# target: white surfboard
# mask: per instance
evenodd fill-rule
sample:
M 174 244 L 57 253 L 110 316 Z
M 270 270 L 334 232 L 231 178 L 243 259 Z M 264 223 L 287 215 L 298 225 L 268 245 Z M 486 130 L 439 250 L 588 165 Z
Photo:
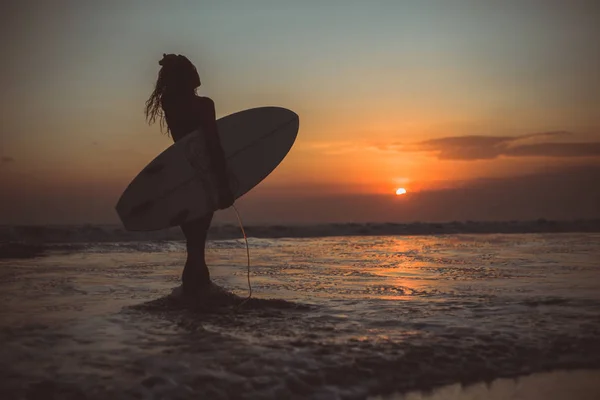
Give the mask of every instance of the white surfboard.
M 217 197 L 216 180 L 211 170 L 204 135 L 196 130 L 172 145 L 154 159 L 136 176 L 123 193 L 116 206 L 116 210 L 126 229 L 140 231 L 157 230 L 179 225 L 205 215 L 217 209 Z M 217 120 L 219 135 L 226 158 L 230 179 L 232 193 L 236 199 L 246 193 L 258 184 L 272 172 L 286 156 L 295 141 L 299 127 L 299 116 L 288 109 L 276 107 L 261 107 L 238 112 Z

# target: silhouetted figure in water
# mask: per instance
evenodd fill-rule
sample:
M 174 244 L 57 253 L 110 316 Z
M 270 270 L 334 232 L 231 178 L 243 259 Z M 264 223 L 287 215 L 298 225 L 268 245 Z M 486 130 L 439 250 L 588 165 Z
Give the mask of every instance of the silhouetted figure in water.
M 219 209 L 225 209 L 233 204 L 234 199 L 229 186 L 225 157 L 218 135 L 214 102 L 210 98 L 198 96 L 196 92 L 201 83 L 195 66 L 183 55 L 165 54 L 159 62 L 160 68 L 155 88 L 147 102 L 145 112 L 148 122 L 152 123 L 160 119 L 161 128 L 166 124 L 168 133 L 176 142 L 186 135 L 200 128 L 205 136 L 209 150 L 209 158 L 219 183 Z M 200 294 L 214 287 L 211 283 L 209 271 L 205 259 L 205 245 L 209 228 L 213 217 L 213 212 L 204 217 L 185 223 L 181 227 L 187 241 L 187 258 L 182 276 L 183 292 L 186 297 Z

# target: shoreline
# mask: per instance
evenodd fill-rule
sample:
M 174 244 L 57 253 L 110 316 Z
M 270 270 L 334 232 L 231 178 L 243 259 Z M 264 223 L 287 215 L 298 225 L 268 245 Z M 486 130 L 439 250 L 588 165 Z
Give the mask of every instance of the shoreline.
M 417 222 L 411 223 L 356 223 L 309 225 L 293 225 L 287 226 L 281 225 L 261 226 L 257 225 L 244 227 L 248 237 L 265 238 L 308 238 L 342 236 L 407 236 L 453 234 L 516 234 L 539 233 L 593 233 L 600 232 L 600 220 L 570 221 L 552 221 L 542 219 L 535 221 L 525 221 L 493 222 L 477 221 L 434 223 Z M 209 232 L 209 238 L 226 239 L 237 238 L 240 234 L 240 226 L 231 224 L 213 227 Z
M 457 234 L 516 234 L 539 233 L 600 233 L 600 219 L 586 220 L 560 221 L 539 219 L 532 221 L 474 221 L 389 223 L 336 223 L 308 225 L 250 225 L 244 226 L 247 236 L 257 238 L 308 238 L 346 236 L 407 236 Z M 156 241 L 185 240 L 179 226 L 156 231 L 127 231 L 120 225 L 101 225 L 83 224 L 79 225 L 0 225 L 0 244 L 6 243 L 35 244 L 99 242 Z M 211 226 L 208 237 L 213 240 L 226 239 L 237 239 L 241 237 L 240 225 L 228 223 Z
M 600 220 L 554 221 L 540 219 L 535 221 L 484 222 L 478 221 L 435 223 L 346 223 L 311 225 L 252 225 L 244 227 L 247 237 L 263 239 L 289 239 L 371 236 L 427 236 L 468 234 L 472 235 L 511 234 L 557 234 L 580 233 L 600 233 Z M 82 245 L 96 243 L 123 243 L 184 241 L 185 238 L 178 227 L 158 231 L 144 232 L 130 232 L 117 225 L 79 225 L 27 226 L 0 226 L 0 259 L 24 259 L 45 256 L 48 250 L 65 250 L 76 253 Z M 208 239 L 212 241 L 219 240 L 234 240 L 243 238 L 240 226 L 232 224 L 213 225 L 209 231 Z

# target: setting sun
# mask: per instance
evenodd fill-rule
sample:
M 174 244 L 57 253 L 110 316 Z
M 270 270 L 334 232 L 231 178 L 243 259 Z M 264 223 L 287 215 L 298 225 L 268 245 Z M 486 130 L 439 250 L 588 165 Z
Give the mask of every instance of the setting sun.
M 403 195 L 407 193 L 406 189 L 404 188 L 398 188 L 395 193 L 397 194 L 395 195 Z

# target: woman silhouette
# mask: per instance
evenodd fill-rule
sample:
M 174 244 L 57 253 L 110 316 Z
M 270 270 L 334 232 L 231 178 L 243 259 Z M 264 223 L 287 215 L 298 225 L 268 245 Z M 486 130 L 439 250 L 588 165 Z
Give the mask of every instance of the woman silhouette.
M 205 136 L 209 151 L 209 159 L 219 183 L 218 187 L 219 209 L 227 208 L 232 205 L 234 200 L 229 185 L 225 158 L 218 135 L 214 102 L 210 98 L 198 96 L 196 92 L 201 83 L 195 66 L 183 55 L 165 54 L 159 62 L 160 69 L 154 91 L 146 102 L 145 114 L 148 122 L 152 125 L 158 118 L 162 129 L 166 124 L 167 132 L 176 142 L 186 135 L 200 128 Z M 187 297 L 205 293 L 215 286 L 211 283 L 209 271 L 205 259 L 205 246 L 207 235 L 213 216 L 212 212 L 204 217 L 185 223 L 181 227 L 187 241 L 187 257 L 182 276 L 183 294 Z

